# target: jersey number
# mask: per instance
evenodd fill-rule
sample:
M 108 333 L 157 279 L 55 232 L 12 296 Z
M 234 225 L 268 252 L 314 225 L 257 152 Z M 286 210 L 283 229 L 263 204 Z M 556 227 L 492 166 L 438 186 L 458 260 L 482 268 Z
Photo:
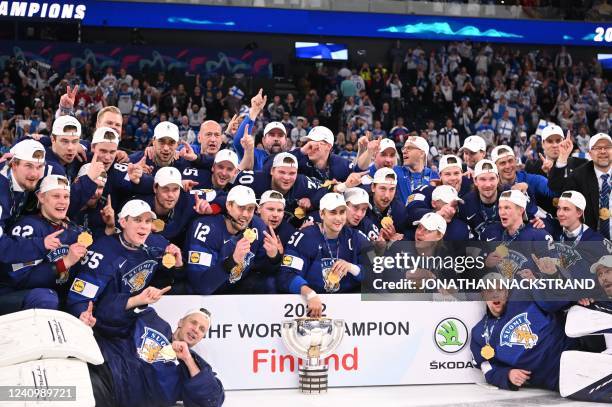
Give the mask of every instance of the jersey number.
M 293 245 L 296 247 L 304 235 L 303 233 L 297 232 L 293 234 L 288 242 L 289 245 Z
M 88 251 L 87 253 L 81 261 L 82 266 L 83 265 L 87 264 L 90 269 L 96 269 L 99 265 L 104 256 L 102 254 L 91 251 Z
M 15 226 L 12 231 L 12 235 L 15 236 L 27 237 L 32 235 L 33 233 L 33 227 L 29 225 L 24 225 L 26 226 Z
M 254 172 L 252 171 L 242 171 L 239 183 L 243 185 L 245 185 L 252 184 L 254 180 Z
M 185 168 L 183 171 L 183 175 L 188 176 L 193 176 L 197 177 L 198 175 L 198 170 L 195 168 Z
M 195 238 L 203 243 L 205 243 L 206 239 L 206 235 L 208 235 L 210 231 L 210 227 L 208 225 L 204 225 L 200 223 L 198 223 L 198 225 L 195 231 L 194 236 Z

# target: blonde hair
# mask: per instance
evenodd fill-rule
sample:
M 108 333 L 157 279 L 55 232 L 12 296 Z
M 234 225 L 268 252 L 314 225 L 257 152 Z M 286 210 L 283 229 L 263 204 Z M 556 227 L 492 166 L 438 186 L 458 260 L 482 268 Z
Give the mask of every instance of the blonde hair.
M 114 106 L 108 106 L 103 108 L 99 111 L 97 115 L 96 124 L 99 124 L 103 115 L 108 112 L 118 114 L 122 116 L 122 114 L 118 107 Z

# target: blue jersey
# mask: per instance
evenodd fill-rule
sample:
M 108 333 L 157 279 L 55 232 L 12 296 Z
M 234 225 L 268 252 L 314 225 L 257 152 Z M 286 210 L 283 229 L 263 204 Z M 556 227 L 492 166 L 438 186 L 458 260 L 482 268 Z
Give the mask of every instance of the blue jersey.
M 233 147 L 237 154 L 240 161 L 244 158 L 244 149 L 241 144 L 241 140 L 244 134 L 251 134 L 254 123 L 247 114 L 242 121 L 239 127 L 233 140 Z M 258 171 L 264 169 L 264 163 L 268 160 L 269 154 L 266 150 L 256 147 L 254 150 L 254 163 L 253 170 Z M 248 125 L 248 133 L 244 132 Z M 270 167 L 271 169 L 271 162 Z
M 297 206 L 297 201 L 303 198 L 307 198 L 311 201 L 312 209 L 318 208 L 319 200 L 328 192 L 328 188 L 322 188 L 318 180 L 313 178 L 298 174 L 295 183 L 287 193 L 283 194 L 285 199 L 285 211 L 292 213 Z M 251 171 L 241 171 L 237 176 L 234 182 L 235 185 L 243 185 L 252 188 L 259 199 L 265 191 L 273 189 L 271 184 L 272 182 L 270 174 L 259 171 L 255 172 Z
M 407 167 L 401 166 L 394 166 L 393 168 L 398 178 L 397 187 L 397 192 L 396 197 L 404 204 L 408 204 L 408 197 L 419 187 L 425 185 L 429 185 L 431 180 L 439 179 L 438 173 L 427 167 L 421 173 L 413 172 Z
M 172 330 L 169 324 L 157 315 L 154 309 L 147 307 L 143 311 L 125 310 L 125 301 L 115 303 L 105 310 L 114 312 L 104 315 L 96 310 L 95 314 L 98 320 L 105 320 L 107 326 L 120 326 L 124 332 L 120 335 L 97 335 L 96 338 L 104 359 L 112 374 L 114 401 L 118 407 L 148 406 L 153 407 L 162 407 L 173 406 L 181 399 L 186 407 L 214 407 L 221 406 L 224 400 L 224 388 L 209 364 L 193 351 L 189 351 L 201 371 L 192 377 L 185 363 L 176 358 L 168 360 L 161 356 L 160 351 L 165 346 L 170 346 L 172 342 Z
M 47 149 L 45 158 L 50 171 L 45 174 L 48 175 L 52 174 L 65 176 L 71 184 L 69 215 L 86 205 L 87 201 L 95 194 L 97 188 L 97 184 L 87 176 L 79 177 L 78 182 L 73 183 L 78 173 L 81 163 L 76 159 L 71 163 L 67 165 L 62 165 L 57 157 L 50 148 Z
M 181 172 L 185 169 L 191 167 L 192 162 L 185 160 L 183 157 L 178 159 L 172 160 L 168 166 L 175 167 Z M 131 154 L 130 154 L 128 158 L 130 163 L 138 163 L 144 156 L 144 151 L 137 151 Z M 152 175 L 155 175 L 158 170 L 162 167 L 153 160 L 146 158 L 145 162 L 147 166 L 151 166 L 153 168 Z
M 29 198 L 34 193 L 22 190 L 12 176 L 8 166 L 5 166 L 0 174 L 0 191 L 4 191 L 0 195 L 0 254 L 2 252 L 1 263 L 16 263 L 34 261 L 44 257 L 47 253 L 44 243 L 44 237 L 21 237 L 21 234 L 14 236 L 10 233 L 12 226 L 23 212 Z
M 368 209 L 364 218 L 368 218 L 369 222 L 375 226 L 378 230 L 382 229 L 381 221 L 384 217 L 388 216 L 392 218 L 394 222 L 394 228 L 399 233 L 403 233 L 403 231 L 411 226 L 407 224 L 407 212 L 405 206 L 400 202 L 396 196 L 391 202 L 388 207 L 383 210 L 381 210 L 374 204 L 373 197 L 370 198 L 370 203 L 373 209 Z
M 153 192 L 154 178 L 147 174 L 143 174 L 138 184 L 131 182 L 127 172 L 128 165 L 120 163 L 113 163 L 107 172 L 107 180 L 103 192 L 104 205 L 107 196 L 112 195 L 112 206 L 117 214 L 122 207 L 124 202 L 129 201 L 134 194 L 149 194 Z M 71 204 L 70 212 L 73 209 Z M 82 207 L 77 209 L 79 211 Z
M 380 230 L 378 226 L 373 222 L 372 218 L 364 216 L 357 226 L 352 226 L 347 222 L 346 226 L 353 229 L 360 231 L 371 241 L 377 240 Z M 312 211 L 308 213 L 307 220 L 308 221 L 316 223 L 321 223 L 321 219 L 319 211 Z
M 243 231 L 236 235 L 231 234 L 227 229 L 224 215 L 198 217 L 189 227 L 185 243 L 187 258 L 186 276 L 189 284 L 187 288 L 190 294 L 196 294 L 205 295 L 209 294 L 238 292 L 240 288 L 240 282 L 255 268 L 263 270 L 267 267 L 272 267 L 281 259 L 269 259 L 263 247 L 264 233 L 268 228 L 259 217 L 254 216 L 249 226 L 256 231 L 256 239 L 251 245 L 251 250 L 247 253 L 243 265 L 234 265 L 233 256 L 236 244 L 243 236 Z
M 55 289 L 61 297 L 67 290 L 67 282 L 70 276 L 68 272 L 60 276 L 57 272 L 54 263 L 68 254 L 69 246 L 77 241 L 77 237 L 84 229 L 74 223 L 70 223 L 58 237 L 62 244 L 59 248 L 47 252 L 44 256 L 32 261 L 0 265 L 0 291 L 12 291 L 36 288 L 46 288 Z M 24 238 L 43 238 L 61 228 L 51 223 L 40 215 L 30 215 L 20 219 L 12 228 L 11 232 L 12 236 L 20 236 Z
M 362 232 L 348 227 L 343 227 L 338 238 L 334 239 L 328 239 L 324 237 L 318 224 L 296 231 L 286 245 L 278 280 L 279 289 L 283 292 L 299 294 L 302 286 L 306 285 L 318 293 L 351 292 L 358 291 L 364 276 L 360 262 L 360 256 L 362 249 L 369 245 L 367 238 Z M 349 273 L 337 284 L 333 284 L 326 279 L 336 259 L 341 259 L 360 267 L 360 272 L 356 276 Z
M 126 300 L 130 297 L 137 295 L 147 287 L 161 266 L 161 259 L 169 242 L 160 235 L 150 234 L 143 247 L 136 249 L 129 249 L 122 242 L 121 234 L 101 237 L 90 246 L 86 255 L 76 268 L 76 276 L 69 290 L 67 301 L 67 311 L 78 317 L 88 307 L 89 300 L 97 304 L 100 301 L 110 302 Z
M 83 228 L 90 230 L 94 238 L 101 237 L 105 235 L 106 224 L 104 222 L 100 212 L 106 204 L 106 197 L 102 196 L 96 203 L 94 207 L 85 207 L 70 216 L 71 219 L 77 224 L 83 226 Z
M 531 372 L 528 385 L 558 391 L 559 381 L 559 369 L 561 353 L 574 347 L 575 341 L 565 336 L 563 323 L 554 315 L 560 303 L 552 302 L 514 301 L 509 300 L 503 314 L 497 318 L 488 313 L 471 331 L 470 347 L 475 363 L 482 371 L 487 382 L 500 388 L 510 390 L 519 389 L 509 381 L 508 374 L 511 369 L 523 369 Z M 488 343 L 494 350 L 494 356 L 487 361 L 481 356 L 481 349 Z
M 331 153 L 328 158 L 326 169 L 319 169 L 309 160 L 307 155 L 303 154 L 299 148 L 289 151 L 298 159 L 298 173 L 317 179 L 322 182 L 334 179 L 343 183 L 354 170 L 354 165 L 346 159 L 338 155 Z
M 464 203 L 459 205 L 457 217 L 468 224 L 477 238 L 487 225 L 494 223 L 499 222 L 498 202 L 501 191 L 509 190 L 512 187 L 505 185 L 498 192 L 496 201 L 492 204 L 486 204 L 481 201 L 478 191 L 474 190 L 463 197 Z M 528 219 L 532 219 L 539 210 L 532 199 L 527 205 L 526 212 Z

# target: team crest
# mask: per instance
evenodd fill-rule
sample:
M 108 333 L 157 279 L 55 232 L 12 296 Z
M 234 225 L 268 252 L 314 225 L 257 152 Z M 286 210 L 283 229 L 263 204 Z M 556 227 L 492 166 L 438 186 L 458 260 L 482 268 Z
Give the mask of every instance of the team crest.
M 324 284 L 324 289 L 330 293 L 339 291 L 340 286 L 340 282 L 338 281 L 332 282 L 328 277 L 330 273 L 335 260 L 330 258 L 322 258 L 321 261 L 322 272 L 322 276 Z
M 148 327 L 144 327 L 145 331 L 141 337 L 142 341 L 140 346 L 137 351 L 139 357 L 147 363 L 152 363 L 162 361 L 168 361 L 160 353 L 163 347 L 169 345 L 170 343 L 164 335 L 157 331 Z
M 46 256 L 47 258 L 50 263 L 54 263 L 61 258 L 64 257 L 68 254 L 69 250 L 69 246 L 65 245 L 62 246 L 49 252 Z
M 510 347 L 515 346 L 522 346 L 526 349 L 531 349 L 537 344 L 538 336 L 532 332 L 529 321 L 527 317 L 528 313 L 522 313 L 511 319 L 502 329 L 500 335 L 500 345 Z
M 575 248 L 570 245 L 566 245 L 562 243 L 555 243 L 556 249 L 559 254 L 560 262 L 560 266 L 565 269 L 567 269 L 573 266 L 583 259 L 581 255 Z
M 527 257 L 519 252 L 512 250 L 508 250 L 508 256 L 503 259 L 496 267 L 497 269 L 505 278 L 512 279 L 514 275 L 518 270 L 522 269 L 524 264 L 528 261 Z
M 122 276 L 122 280 L 125 285 L 129 286 L 131 293 L 139 291 L 143 289 L 158 263 L 152 260 L 148 260 L 144 262 L 139 264 L 135 267 L 130 270 Z

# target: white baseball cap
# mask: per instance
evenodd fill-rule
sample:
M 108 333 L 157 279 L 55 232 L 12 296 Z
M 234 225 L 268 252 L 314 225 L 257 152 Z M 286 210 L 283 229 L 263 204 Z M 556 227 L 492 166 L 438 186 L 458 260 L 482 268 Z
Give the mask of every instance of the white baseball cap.
M 377 170 L 374 175 L 372 182 L 374 184 L 380 184 L 397 185 L 397 176 L 394 170 L 390 168 L 384 167 Z
M 409 136 L 406 141 L 404 145 L 405 147 L 408 143 L 413 145 L 422 151 L 425 152 L 426 157 L 427 156 L 429 152 L 429 145 L 426 139 L 422 137 L 418 136 Z
M 549 137 L 552 135 L 560 135 L 562 140 L 564 137 L 564 133 L 561 127 L 555 124 L 549 124 L 542 130 L 541 135 L 542 141 L 544 141 Z
M 427 230 L 432 231 L 438 231 L 445 234 L 447 228 L 447 224 L 444 218 L 440 215 L 434 212 L 429 212 L 422 216 L 420 220 L 413 222 L 413 225 L 417 225 L 422 224 Z
M 612 139 L 611 138 L 608 134 L 604 133 L 598 133 L 589 139 L 589 150 L 591 150 L 597 142 L 603 139 L 607 140 L 611 143 L 612 143 Z
M 362 204 L 367 203 L 369 208 L 372 209 L 372 207 L 369 201 L 369 195 L 363 188 L 355 187 L 353 188 L 348 188 L 344 193 L 344 197 L 346 202 L 354 205 L 358 205 Z
M 380 142 L 379 147 L 379 152 L 383 152 L 387 149 L 392 148 L 397 156 L 397 150 L 395 144 L 392 140 L 387 138 L 383 138 Z
M 440 185 L 433 190 L 431 199 L 432 201 L 441 200 L 447 204 L 456 201 L 463 203 L 464 201 L 460 198 L 459 198 L 457 190 L 453 187 L 449 185 Z
M 98 127 L 94 132 L 92 139 L 91 145 L 93 145 L 102 142 L 109 142 L 113 143 L 117 145 L 119 144 L 119 134 L 113 129 L 109 127 Z
M 591 273 L 596 274 L 598 266 L 603 266 L 608 268 L 612 267 L 612 255 L 607 255 L 602 257 L 597 261 L 597 262 L 591 265 L 590 270 Z
M 87 163 L 83 165 L 82 165 L 79 170 L 77 174 L 77 178 L 79 178 L 85 175 L 87 175 L 87 173 L 91 165 L 91 163 Z M 106 171 L 102 171 L 100 175 L 97 179 L 101 180 L 106 183 L 108 177 Z
M 266 203 L 269 202 L 276 202 L 281 203 L 285 207 L 286 203 L 284 196 L 279 192 L 274 190 L 266 190 L 262 195 L 259 201 L 259 205 L 261 206 Z
M 156 125 L 154 130 L 153 139 L 160 139 L 165 137 L 170 138 L 176 142 L 178 142 L 179 138 L 179 131 L 178 126 L 171 122 L 167 121 L 163 121 Z
M 63 190 L 70 192 L 70 184 L 68 180 L 65 176 L 52 174 L 54 175 L 48 175 L 43 178 L 40 185 L 38 192 L 43 193 L 49 191 L 58 189 Z
M 440 173 L 446 169 L 446 168 L 453 167 L 457 167 L 462 170 L 462 161 L 458 156 L 454 155 L 445 155 L 443 156 L 442 156 L 439 162 L 438 168 Z
M 578 208 L 584 211 L 586 207 L 586 200 L 583 194 L 577 191 L 572 190 L 568 190 L 563 192 L 559 197 L 559 201 L 564 200 L 569 202 Z
M 331 130 L 324 126 L 316 126 L 311 129 L 307 136 L 303 138 L 314 141 L 324 141 L 329 144 L 333 146 L 334 144 L 334 135 Z
M 235 185 L 229 192 L 226 199 L 227 202 L 234 202 L 240 206 L 244 206 L 254 204 L 257 206 L 257 202 L 255 194 L 253 190 L 249 187 L 241 185 Z
M 495 147 L 491 152 L 491 161 L 495 162 L 496 163 L 498 159 L 508 155 L 515 157 L 514 150 L 513 152 L 512 148 L 506 145 L 502 145 Z
M 75 117 L 68 115 L 64 115 L 59 117 L 53 122 L 52 129 L 52 134 L 56 136 L 75 136 L 80 137 L 82 131 L 80 122 Z M 68 126 L 76 127 L 76 131 L 69 131 L 65 132 L 64 128 Z
M 475 152 L 482 151 L 486 152 L 486 143 L 485 141 L 482 137 L 475 135 L 474 136 L 470 136 L 466 138 L 462 147 L 462 149 L 467 149 L 470 151 Z
M 272 168 L 279 167 L 287 167 L 298 168 L 298 163 L 297 158 L 293 155 L 287 152 L 279 153 L 274 157 Z
M 499 197 L 499 201 L 509 201 L 525 209 L 529 200 L 528 196 L 521 191 L 516 189 L 511 189 L 502 192 Z
M 287 136 L 287 132 L 285 127 L 282 123 L 274 121 L 267 124 L 264 129 L 264 136 L 270 132 L 271 131 L 275 129 L 281 130 L 284 135 Z
M 327 193 L 321 198 L 319 206 L 320 210 L 334 210 L 341 206 L 346 206 L 346 202 L 342 194 L 336 193 Z
M 177 168 L 171 167 L 161 167 L 156 173 L 154 179 L 154 184 L 158 185 L 161 187 L 172 184 L 176 184 L 183 189 L 182 181 L 182 177 L 180 172 Z
M 45 149 L 43 145 L 39 142 L 35 140 L 31 139 L 26 139 L 16 144 L 10 149 L 10 153 L 13 154 L 12 159 L 17 159 L 36 163 L 41 164 L 45 164 Z
M 474 169 L 474 178 L 476 178 L 481 175 L 484 174 L 489 173 L 493 173 L 498 176 L 498 171 L 496 166 L 493 161 L 484 159 L 477 162 Z
M 230 162 L 235 168 L 238 168 L 239 164 L 238 157 L 236 153 L 235 152 L 228 149 L 224 149 L 217 152 L 214 159 L 214 163 L 216 164 L 221 162 L 226 161 Z
M 133 199 L 124 204 L 118 216 L 121 219 L 129 216 L 134 217 L 142 215 L 144 213 L 150 213 L 153 219 L 157 218 L 156 214 L 152 210 L 148 203 L 142 200 L 137 199 Z

